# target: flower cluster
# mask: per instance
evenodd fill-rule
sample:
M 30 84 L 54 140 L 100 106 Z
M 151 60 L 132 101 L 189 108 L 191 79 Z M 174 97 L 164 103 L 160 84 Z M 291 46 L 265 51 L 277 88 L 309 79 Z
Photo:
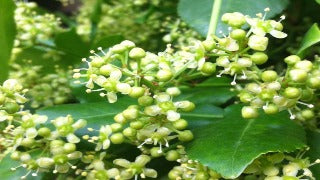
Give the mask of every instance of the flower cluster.
M 68 72 L 57 67 L 55 69 L 56 73 L 52 73 L 44 74 L 42 66 L 32 66 L 27 63 L 23 66 L 15 63 L 11 66 L 13 70 L 10 73 L 10 77 L 18 80 L 22 84 L 24 84 L 24 88 L 28 89 L 26 95 L 30 101 L 30 105 L 32 108 L 36 108 L 44 106 L 51 106 L 57 104 L 62 104 L 70 100 L 71 96 L 71 90 L 69 86 L 68 76 Z
M 320 160 L 316 160 L 313 164 L 309 162 L 308 158 L 303 158 L 299 156 L 297 157 L 293 157 L 289 155 L 285 155 L 281 153 L 275 153 L 271 154 L 264 155 L 257 159 L 251 164 L 248 166 L 244 172 L 245 179 L 259 179 L 263 178 L 267 180 L 279 180 L 284 179 L 284 180 L 288 179 L 292 180 L 305 179 L 314 179 L 313 175 L 309 168 L 312 166 L 320 163 Z
M 26 46 L 30 46 L 34 44 L 39 41 L 47 40 L 51 37 L 56 33 L 60 31 L 60 22 L 59 18 L 57 18 L 52 14 L 44 14 L 42 15 L 37 13 L 36 10 L 37 6 L 36 3 L 30 2 L 31 3 L 21 2 L 16 2 L 17 7 L 15 11 L 15 21 L 17 25 L 17 33 L 15 43 L 15 47 Z

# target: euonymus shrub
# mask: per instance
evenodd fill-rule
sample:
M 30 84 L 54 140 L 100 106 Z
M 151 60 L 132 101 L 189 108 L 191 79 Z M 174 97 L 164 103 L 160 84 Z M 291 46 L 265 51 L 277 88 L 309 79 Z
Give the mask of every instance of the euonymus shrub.
M 55 68 L 53 72 L 44 76 L 41 74 L 44 67 L 31 65 L 23 66 L 13 60 L 11 76 L 0 87 L 1 152 L 19 164 L 10 168 L 13 172 L 26 168 L 26 173 L 20 179 L 35 178 L 46 174 L 55 174 L 61 178 L 65 177 L 77 179 L 119 179 L 160 178 L 157 168 L 151 168 L 151 163 L 161 157 L 175 163 L 173 169 L 168 169 L 168 178 L 176 180 L 183 179 L 223 179 L 223 175 L 194 159 L 189 158 L 184 145 L 196 137 L 188 127 L 189 122 L 182 118 L 183 113 L 195 111 L 198 106 L 186 99 L 177 99 L 182 92 L 180 87 L 190 81 L 199 81 L 209 77 L 231 76 L 233 80 L 230 85 L 234 86 L 240 100 L 244 105 L 239 116 L 248 119 L 258 118 L 260 112 L 267 114 L 276 114 L 282 111 L 288 111 L 288 118 L 308 127 L 316 128 L 317 124 L 319 101 L 318 94 L 320 87 L 320 59 L 316 56 L 313 61 L 305 60 L 296 55 L 290 55 L 283 60 L 288 66 L 282 73 L 271 68 L 261 68 L 268 60 L 267 50 L 270 37 L 275 38 L 287 38 L 281 22 L 286 18 L 282 15 L 279 20 L 267 20 L 266 15 L 270 9 L 266 8 L 264 14 L 259 14 L 255 17 L 246 16 L 239 12 L 227 13 L 220 19 L 229 26 L 229 34 L 210 35 L 206 40 L 200 40 L 198 35 L 190 29 L 183 30 L 188 36 L 187 38 L 177 30 L 184 23 L 169 19 L 165 20 L 175 29 L 163 37 L 164 42 L 178 42 L 174 46 L 169 43 L 164 51 L 153 53 L 136 46 L 134 42 L 125 40 L 111 47 L 99 47 L 88 51 L 91 55 L 82 59 L 83 65 L 73 70 L 74 83 L 85 86 L 88 94 L 96 92 L 109 103 L 114 103 L 126 95 L 136 100 L 129 106 L 114 116 L 114 123 L 103 125 L 97 129 L 90 127 L 85 119 L 75 119 L 70 115 L 48 120 L 47 116 L 38 114 L 27 109 L 66 103 L 73 97 L 68 82 L 68 69 Z M 50 43 L 44 41 L 56 36 L 55 34 L 64 31 L 60 26 L 60 19 L 51 14 L 38 14 L 33 10 L 37 6 L 33 3 L 18 2 L 15 17 L 17 32 L 13 52 L 14 57 L 19 55 L 20 51 L 40 44 L 50 48 Z M 313 175 L 309 168 L 320 161 L 310 162 L 302 152 L 297 155 L 285 153 L 271 153 L 263 155 L 248 165 L 241 176 L 245 179 L 262 179 L 275 180 L 314 179 Z M 127 6 L 115 3 L 115 7 L 119 7 L 120 11 L 113 11 L 108 5 L 102 6 L 102 11 L 108 13 L 97 27 L 102 29 L 112 23 L 110 17 L 123 13 L 129 8 L 131 15 L 145 4 L 136 2 Z M 132 159 L 128 159 L 110 150 L 113 146 L 120 147 L 130 144 L 138 149 L 139 155 Z M 88 35 L 93 24 L 87 23 L 85 10 L 76 21 L 86 21 L 76 30 L 84 36 Z M 52 58 L 59 62 L 61 57 L 59 49 L 52 49 L 46 53 L 44 58 Z M 146 43 L 160 25 L 147 32 L 151 33 L 137 38 L 139 44 Z M 127 28 L 128 37 L 136 36 L 134 29 Z M 155 18 L 163 19 L 166 15 L 159 13 Z M 161 2 L 152 2 L 154 7 L 160 6 Z M 89 11 L 93 11 L 90 6 L 82 6 Z M 90 144 L 87 148 L 82 144 Z

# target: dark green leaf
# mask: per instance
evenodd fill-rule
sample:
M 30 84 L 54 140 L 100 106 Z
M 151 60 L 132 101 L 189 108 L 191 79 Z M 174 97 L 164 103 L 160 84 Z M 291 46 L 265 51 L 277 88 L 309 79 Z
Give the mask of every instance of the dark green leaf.
M 82 40 L 80 36 L 76 33 L 75 29 L 74 28 L 70 30 L 69 31 L 58 34 L 55 39 L 55 44 L 58 50 L 63 52 L 65 54 L 62 56 L 63 62 L 63 64 L 70 65 L 72 65 L 77 64 L 81 62 L 81 58 L 87 57 L 89 53 L 89 45 Z
M 225 118 L 217 119 L 212 119 L 210 124 L 207 124 L 194 130 L 195 138 L 187 147 L 188 156 L 193 159 L 198 160 L 205 165 L 220 173 L 224 178 L 235 178 L 239 176 L 247 166 L 255 159 L 261 155 L 270 152 L 290 152 L 305 147 L 305 133 L 302 127 L 289 120 L 287 113 L 283 112 L 276 115 L 269 115 L 261 114 L 259 118 L 250 120 L 248 120 L 241 118 L 241 105 L 234 105 L 225 109 Z
M 310 158 L 311 161 L 316 161 L 314 160 L 320 159 L 320 134 L 319 132 L 311 131 L 307 131 L 307 138 L 308 144 L 310 148 L 306 155 Z M 313 166 L 312 165 L 311 169 L 315 178 L 318 179 L 320 179 L 320 164 L 317 164 Z
M 280 13 L 285 9 L 289 2 L 288 0 L 280 0 L 282 1 L 276 0 L 223 0 L 222 5 L 220 12 L 219 19 L 216 31 L 216 34 L 222 30 L 225 34 L 228 34 L 227 26 L 220 21 L 221 15 L 228 12 L 240 12 L 246 15 L 249 15 L 253 17 L 258 13 L 263 12 L 266 7 L 268 7 L 272 10 L 267 14 L 267 18 L 272 17 Z M 182 19 L 186 22 L 193 28 L 201 34 L 201 35 L 206 36 L 209 28 L 209 23 L 210 21 L 212 8 L 214 0 L 180 0 L 178 8 L 178 12 Z
M 318 25 L 315 23 L 308 31 L 305 35 L 302 41 L 302 43 L 300 49 L 298 51 L 298 55 L 303 57 L 304 56 L 304 52 L 309 48 L 314 45 L 320 42 L 320 31 Z
M 1 48 L 0 57 L 0 68 L 1 66 L 0 75 L 0 82 L 2 82 L 7 79 L 9 68 L 9 67 L 8 63 L 11 55 L 11 51 L 13 47 L 15 37 L 16 33 L 16 28 L 14 19 L 14 15 L 15 5 L 14 1 L 8 0 L 1 0 L 0 3 L 0 50 Z
M 198 84 L 194 87 L 189 88 L 185 89 L 182 90 L 182 94 L 176 99 L 184 100 L 188 100 L 193 102 L 196 104 L 209 103 L 215 105 L 221 105 L 225 103 L 237 94 L 233 91 L 231 91 L 230 79 L 226 78 L 211 78 L 199 84 Z
M 135 100 L 131 98 L 120 98 L 117 102 L 113 104 L 108 103 L 106 98 L 104 102 L 89 103 L 81 104 L 68 104 L 55 106 L 42 109 L 38 110 L 37 113 L 48 116 L 51 120 L 61 116 L 71 115 L 75 119 L 83 119 L 87 120 L 88 127 L 99 129 L 101 125 L 110 124 L 114 122 L 113 117 L 118 113 L 126 109 L 130 105 L 135 104 Z M 87 131 L 85 130 L 79 132 L 81 135 Z

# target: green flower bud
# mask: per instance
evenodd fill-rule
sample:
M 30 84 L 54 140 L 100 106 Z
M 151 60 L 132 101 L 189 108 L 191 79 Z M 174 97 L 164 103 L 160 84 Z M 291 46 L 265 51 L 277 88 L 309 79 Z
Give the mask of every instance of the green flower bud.
M 195 177 L 196 180 L 208 180 L 209 178 L 206 172 L 199 171 L 199 173 L 198 171 Z
M 25 138 L 21 141 L 21 145 L 25 147 L 32 147 L 35 142 L 34 138 Z
M 175 161 L 180 158 L 180 153 L 179 155 L 178 151 L 174 150 L 171 150 L 167 152 L 165 158 L 169 161 Z
M 313 89 L 320 89 L 320 77 L 310 77 L 307 81 L 307 86 Z
M 132 87 L 131 89 L 131 93 L 130 91 L 129 96 L 134 98 L 138 98 L 144 95 L 145 91 L 145 88 L 141 87 Z
M 174 169 L 172 170 L 168 173 L 169 180 L 170 179 L 171 180 L 175 180 L 181 178 L 180 174 L 183 173 L 175 169 Z
M 279 112 L 279 109 L 277 105 L 273 104 L 269 104 L 265 106 L 264 105 L 263 109 L 266 114 L 275 114 Z
M 228 23 L 230 26 L 234 27 L 238 27 L 238 28 L 245 24 L 246 22 L 245 16 L 242 14 L 238 12 L 235 12 L 231 14 L 233 15 L 229 18 Z
M 135 47 L 135 43 L 132 43 L 134 42 L 127 40 L 125 40 L 120 43 L 120 44 L 124 46 L 128 49 L 131 49 Z
M 20 152 L 19 151 L 15 151 L 11 153 L 10 157 L 12 160 L 16 160 L 16 161 L 20 160 Z
M 245 92 L 241 92 L 239 95 L 240 101 L 244 103 L 248 103 L 251 102 L 252 98 L 253 100 L 253 95 L 249 93 Z
M 208 52 L 213 50 L 216 46 L 216 42 L 213 40 L 206 40 L 202 42 L 202 44 L 206 51 L 208 51 Z
M 61 140 L 54 140 L 50 142 L 50 148 L 62 147 L 64 144 L 65 143 Z
M 192 140 L 193 138 L 193 134 L 190 130 L 186 130 L 181 132 L 178 134 L 178 139 L 183 142 L 187 142 Z
M 152 149 L 151 147 L 150 153 L 152 157 L 159 157 L 163 155 L 163 153 L 160 149 L 159 147 L 153 147 Z
M 153 102 L 153 98 L 149 96 L 140 96 L 142 97 L 138 98 L 138 101 L 139 105 L 144 106 L 148 106 L 152 104 Z
M 299 178 L 298 177 L 290 176 L 283 176 L 282 179 L 285 180 L 299 180 Z
M 301 95 L 301 91 L 297 88 L 293 87 L 289 87 L 287 88 L 286 88 L 284 92 L 284 96 L 290 99 L 294 99 L 299 97 Z
M 127 48 L 123 45 L 119 44 L 116 45 L 111 48 L 111 51 L 114 53 L 119 53 L 119 54 L 125 51 L 126 49 Z
M 306 71 L 299 69 L 294 69 L 289 71 L 289 76 L 293 81 L 298 82 L 303 82 L 307 80 L 308 75 Z
M 295 68 L 303 70 L 309 72 L 312 70 L 313 66 L 312 62 L 311 61 L 303 60 L 304 61 L 300 61 L 295 64 Z
M 178 130 L 183 130 L 187 128 L 188 124 L 188 122 L 187 121 L 183 119 L 179 119 L 179 120 L 173 122 L 173 126 Z
M 68 158 L 67 155 L 63 154 L 58 154 L 60 155 L 55 155 L 53 158 L 54 162 L 59 165 L 62 165 L 67 163 L 68 162 Z
M 266 37 L 255 35 L 253 35 L 249 37 L 248 45 L 251 49 L 259 51 L 265 51 L 268 45 L 268 38 Z
M 250 56 L 250 58 L 255 64 L 260 65 L 265 63 L 266 61 L 267 63 L 268 57 L 265 53 L 261 52 L 257 52 L 253 54 Z
M 285 156 L 283 153 L 276 153 L 274 154 L 268 155 L 267 157 L 268 161 L 269 161 L 275 164 L 278 163 L 282 162 L 284 160 Z
M 46 157 L 42 157 L 38 159 L 37 158 L 36 162 L 39 167 L 44 168 L 49 168 L 54 164 L 54 160 L 51 158 Z
M 140 59 L 145 57 L 146 56 L 146 52 L 141 48 L 133 48 L 129 53 L 129 57 L 135 59 Z
M 137 109 L 133 108 L 129 108 L 125 110 L 122 112 L 122 114 L 124 118 L 129 120 L 133 120 L 137 118 L 139 114 L 139 111 Z
M 205 75 L 209 75 L 213 74 L 216 70 L 216 64 L 209 62 L 205 62 L 202 67 L 201 70 L 201 72 L 205 74 Z
M 166 89 L 166 93 L 170 95 L 171 96 L 177 96 L 181 94 L 181 90 L 180 92 L 179 88 L 175 87 L 171 87 Z
M 276 92 L 268 89 L 265 89 L 261 91 L 259 95 L 259 98 L 264 101 L 267 101 L 272 100 L 273 96 L 274 98 L 275 93 Z
M 94 178 L 96 179 L 94 180 L 104 180 L 109 179 L 108 175 L 106 170 L 98 170 L 95 174 Z
M 277 72 L 270 70 L 266 70 L 268 71 L 264 71 L 261 75 L 261 79 L 265 82 L 270 82 L 275 81 L 278 77 L 278 76 Z
M 63 136 L 67 136 L 69 134 L 74 132 L 74 128 L 70 125 L 64 125 L 58 128 L 58 130 L 59 134 Z
M 114 144 L 122 144 L 124 140 L 124 137 L 122 133 L 114 133 L 116 134 L 112 134 L 110 137 L 111 142 Z
M 275 176 L 279 174 L 279 169 L 277 167 L 273 166 L 268 166 L 263 169 L 263 173 L 267 176 Z
M 248 119 L 254 118 L 258 117 L 259 114 L 257 109 L 249 106 L 245 106 L 243 107 L 241 113 L 242 111 L 242 117 Z
M 134 121 L 130 123 L 130 127 L 134 129 L 138 130 L 142 128 L 143 128 L 144 125 L 145 124 L 140 121 Z
M 13 102 L 7 102 L 9 103 L 5 103 L 4 108 L 5 111 L 10 114 L 13 114 L 19 111 L 20 109 L 20 107 L 17 103 Z
M 104 60 L 98 57 L 95 58 L 94 57 L 90 63 L 92 67 L 97 67 L 98 68 L 102 66 L 104 62 Z
M 194 110 L 195 108 L 195 104 L 189 101 L 182 101 L 183 104 L 182 107 L 180 107 L 181 110 L 185 112 L 190 112 Z
M 123 130 L 123 135 L 127 137 L 134 137 L 136 135 L 137 131 L 134 129 L 130 127 L 127 128 Z
M 104 66 L 100 67 L 99 71 L 102 75 L 109 76 L 111 72 L 112 72 L 114 68 L 109 64 L 105 65 L 102 65 Z
M 123 115 L 123 113 L 121 113 L 117 114 L 114 118 L 115 122 L 122 124 L 126 123 L 126 119 Z
M 167 70 L 159 70 L 156 75 L 156 76 L 158 80 L 163 82 L 166 81 L 170 80 L 173 76 L 173 73 L 171 71 Z
M 296 55 L 291 55 L 287 57 L 283 60 L 287 63 L 287 64 L 292 66 L 296 64 L 297 62 L 301 61 L 300 57 Z
M 239 40 L 243 40 L 246 36 L 246 32 L 244 30 L 240 29 L 236 29 L 232 31 L 230 35 L 232 39 Z
M 121 130 L 122 129 L 122 125 L 119 123 L 114 123 L 110 125 L 112 130 L 112 132 L 117 132 Z
M 308 109 L 304 110 L 301 112 L 302 117 L 306 119 L 306 120 L 310 120 L 314 118 L 315 116 L 314 112 L 312 110 Z
M 65 143 L 63 147 L 64 152 L 68 154 L 74 152 L 76 149 L 76 145 L 72 143 Z
M 166 112 L 170 110 L 175 110 L 176 108 L 173 103 L 174 102 L 168 101 L 164 102 L 162 102 L 157 105 L 162 109 L 162 111 Z
M 228 23 L 228 22 L 232 17 L 232 13 L 226 13 L 224 14 L 223 14 L 221 18 L 222 22 L 227 23 Z

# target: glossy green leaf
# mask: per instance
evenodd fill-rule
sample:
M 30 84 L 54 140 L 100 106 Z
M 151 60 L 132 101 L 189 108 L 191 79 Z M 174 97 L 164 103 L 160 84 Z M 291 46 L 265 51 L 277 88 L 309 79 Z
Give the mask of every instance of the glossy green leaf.
M 85 42 L 82 39 L 76 32 L 74 28 L 66 32 L 63 32 L 57 35 L 54 41 L 55 44 L 58 50 L 63 52 L 62 58 L 63 62 L 61 63 L 68 65 L 80 64 L 82 58 L 87 57 L 89 54 L 89 45 Z
M 0 82 L 5 81 L 8 75 L 9 67 L 8 63 L 11 55 L 11 51 L 13 47 L 16 32 L 16 28 L 14 19 L 14 15 L 15 5 L 14 1 L 8 0 L 1 0 L 0 3 L 0 50 L 1 48 L 0 55 L 0 69 L 1 67 L 0 74 Z
M 298 51 L 298 55 L 302 57 L 303 57 L 306 50 L 312 46 L 320 42 L 320 30 L 318 26 L 318 24 L 314 23 L 305 35 L 302 41 L 300 49 Z
M 228 78 L 223 77 L 221 78 L 211 78 L 199 84 L 198 84 L 194 87 L 183 89 L 181 95 L 177 97 L 177 99 L 182 100 L 188 100 L 193 102 L 197 104 L 208 103 L 215 105 L 221 105 L 225 103 L 237 94 L 233 91 L 231 91 L 231 87 L 230 82 L 232 81 Z
M 216 35 L 221 31 L 228 35 L 228 30 L 226 25 L 221 22 L 220 19 L 221 15 L 228 12 L 240 12 L 246 15 L 254 16 L 258 13 L 263 12 L 265 8 L 269 7 L 272 10 L 267 14 L 267 18 L 272 17 L 280 13 L 285 9 L 289 2 L 288 0 L 280 0 L 282 1 L 276 0 L 223 0 L 220 11 L 219 19 L 216 31 Z M 205 37 L 208 31 L 212 8 L 214 0 L 180 0 L 178 8 L 178 12 L 182 19 L 186 22 L 193 28 Z
M 308 144 L 310 148 L 311 149 L 307 152 L 306 156 L 309 157 L 312 162 L 318 159 L 320 159 L 320 132 L 311 131 L 307 131 L 307 138 Z M 313 166 L 312 165 L 311 169 L 315 178 L 318 179 L 320 179 L 320 164 L 317 164 Z
M 315 0 L 316 2 L 320 4 L 320 0 Z
M 8 154 L 7 156 L 0 161 L 0 167 L 1 180 L 17 180 L 21 179 L 22 176 L 26 175 L 28 171 L 25 168 L 21 167 L 14 171 L 11 170 L 11 168 L 17 167 L 22 164 L 17 161 L 12 160 Z M 27 177 L 26 180 L 38 180 L 42 179 L 42 173 L 38 173 L 38 176 L 34 177 L 35 176 L 31 176 L 31 172 Z
M 287 113 L 283 112 L 276 115 L 269 115 L 261 114 L 259 118 L 249 120 L 241 118 L 241 105 L 234 105 L 225 109 L 225 117 L 218 119 L 212 119 L 211 123 L 199 127 L 193 131 L 195 136 L 194 140 L 189 144 L 187 146 L 187 152 L 189 157 L 198 161 L 218 172 L 225 178 L 235 178 L 239 176 L 247 166 L 255 159 L 261 155 L 270 152 L 291 152 L 297 149 L 305 147 L 305 133 L 302 127 L 289 120 Z

